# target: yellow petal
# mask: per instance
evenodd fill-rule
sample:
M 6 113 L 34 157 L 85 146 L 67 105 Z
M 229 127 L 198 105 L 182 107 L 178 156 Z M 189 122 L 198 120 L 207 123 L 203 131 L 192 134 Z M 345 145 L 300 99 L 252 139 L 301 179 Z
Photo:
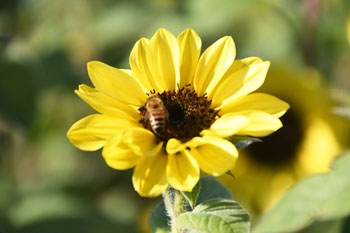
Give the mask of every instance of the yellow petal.
M 229 104 L 237 99 L 254 91 L 262 85 L 265 79 L 266 74 L 269 67 L 270 62 L 259 62 L 260 59 L 256 58 L 256 60 L 252 59 L 242 60 L 236 63 L 241 63 L 245 64 L 245 65 L 236 70 L 231 70 L 225 74 L 229 77 L 225 77 L 222 82 L 219 83 L 212 96 L 210 96 L 213 102 L 212 106 L 216 107 L 221 105 L 222 109 L 226 104 Z
M 219 176 L 232 169 L 234 166 L 238 157 L 238 153 L 236 149 L 233 144 L 226 140 L 218 137 L 212 137 L 206 136 L 208 137 L 203 137 L 207 143 L 200 146 L 196 148 L 190 149 L 192 150 L 185 152 L 191 154 L 195 158 L 199 165 L 202 170 L 207 173 L 214 176 Z
M 193 81 L 195 89 L 198 95 L 203 95 L 205 92 L 209 95 L 216 85 L 233 62 L 236 54 L 235 46 L 232 37 L 227 36 L 220 39 L 210 46 L 205 51 L 200 58 L 195 72 Z
M 94 114 L 86 117 L 73 124 L 69 130 L 67 136 L 73 145 L 82 150 L 91 151 L 97 150 L 104 146 L 107 140 L 119 130 L 123 128 L 135 126 L 135 123 L 125 119 L 121 118 L 116 118 L 98 114 Z
M 211 126 L 209 130 L 203 130 L 200 135 L 214 135 L 224 137 L 228 137 L 233 135 L 241 129 L 245 127 L 249 124 L 249 120 L 247 117 L 238 115 L 237 114 L 233 114 L 227 113 L 229 114 L 225 114 L 214 122 Z
M 119 132 L 115 135 L 113 136 L 109 139 L 104 147 L 102 154 L 107 164 L 111 167 L 115 169 L 122 170 L 128 169 L 133 167 L 137 164 L 140 159 L 140 157 L 135 154 L 131 149 L 124 144 L 122 142 L 123 134 L 121 129 L 120 134 Z
M 179 45 L 180 53 L 180 88 L 188 84 L 192 84 L 192 82 L 196 66 L 197 65 L 201 50 L 201 39 L 195 31 L 191 29 L 188 29 L 183 32 L 177 37 L 177 41 Z
M 193 159 L 191 155 L 183 152 L 180 153 L 168 155 L 168 162 L 166 172 L 168 181 L 171 186 L 178 190 L 185 191 L 191 191 L 198 181 L 200 176 L 200 170 L 196 160 Z
M 150 157 L 145 157 L 139 161 L 135 168 L 132 179 L 133 185 L 135 189 L 141 196 L 146 197 L 155 197 L 161 194 L 167 188 L 168 184 L 166 177 L 167 155 L 161 153 L 157 155 Z
M 240 112 L 236 114 L 238 114 L 243 115 L 249 118 L 250 121 L 248 126 L 238 131 L 237 134 L 248 135 L 258 137 L 266 136 L 277 130 L 282 127 L 282 124 L 280 120 L 276 117 L 272 115 L 265 112 L 259 111 L 246 111 L 244 112 Z
M 148 130 L 138 127 L 122 129 L 117 132 L 114 136 L 110 138 L 105 146 L 103 151 L 103 155 L 108 165 L 116 169 L 127 169 L 132 167 L 136 165 L 140 158 L 140 156 L 154 156 L 158 154 L 162 148 L 163 142 L 157 142 L 157 141 L 153 133 Z
M 147 97 L 144 91 L 143 87 L 141 87 L 137 80 L 124 71 L 105 64 L 101 62 L 94 61 L 88 63 L 88 72 L 92 82 L 96 88 L 98 90 L 109 96 L 114 98 L 124 103 L 129 104 L 136 106 L 143 106 L 146 101 Z
M 155 136 L 152 132 L 146 129 L 139 127 L 135 127 L 133 128 L 128 128 L 123 131 L 122 139 L 122 143 L 126 145 L 136 154 L 142 156 L 153 156 L 156 154 L 158 154 L 162 147 L 163 143 L 164 142 L 159 142 Z
M 347 23 L 346 22 L 347 26 L 346 28 L 347 34 L 347 39 L 350 47 L 350 16 L 348 16 Z
M 162 90 L 175 90 L 176 84 L 180 82 L 179 65 L 179 48 L 176 39 L 173 34 L 172 34 L 165 29 L 161 28 L 155 34 L 151 39 L 148 48 L 146 55 L 148 64 L 153 77 L 160 85 Z
M 191 139 L 191 140 L 184 143 L 177 139 L 173 138 L 169 139 L 166 146 L 166 150 L 168 154 L 173 154 L 186 150 L 187 146 L 189 148 L 193 148 L 203 144 L 206 142 L 200 137 L 195 137 Z
M 265 112 L 270 114 L 277 118 L 282 116 L 288 109 L 289 108 L 289 104 L 271 95 L 266 94 L 262 93 L 252 93 L 240 99 L 239 100 L 226 105 L 220 110 L 220 114 L 222 114 L 230 112 L 238 112 L 250 110 L 257 110 Z
M 130 65 L 131 68 L 135 76 L 148 91 L 155 89 L 157 92 L 161 92 L 163 90 L 161 86 L 157 81 L 152 75 L 151 71 L 147 62 L 147 52 L 150 41 L 146 38 L 142 38 L 136 43 L 131 52 L 129 61 Z
M 132 120 L 136 120 L 139 118 L 139 114 L 135 107 L 133 108 L 110 97 L 95 89 L 90 87 L 83 84 L 79 86 L 79 90 L 76 90 L 75 93 L 87 103 L 97 111 L 103 114 L 120 118 L 126 118 Z
M 239 60 L 235 60 L 217 85 L 217 88 L 212 92 L 210 97 L 212 100 L 212 106 L 216 107 L 222 103 L 222 101 L 230 97 L 235 93 L 241 88 L 242 88 L 244 84 L 244 80 L 249 72 L 252 73 L 254 65 L 262 63 L 261 59 L 257 57 L 250 57 L 243 59 Z

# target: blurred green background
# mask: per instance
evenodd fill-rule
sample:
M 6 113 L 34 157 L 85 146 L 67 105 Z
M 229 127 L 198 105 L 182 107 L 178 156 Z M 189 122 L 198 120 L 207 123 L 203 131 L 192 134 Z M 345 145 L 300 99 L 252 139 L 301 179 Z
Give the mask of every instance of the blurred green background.
M 151 37 L 159 27 L 164 27 L 176 35 L 187 28 L 194 28 L 202 39 L 204 49 L 222 36 L 231 35 L 236 43 L 238 58 L 257 56 L 272 62 L 270 76 L 271 93 L 291 103 L 291 110 L 282 121 L 286 126 L 277 137 L 268 139 L 273 146 L 284 138 L 281 148 L 272 151 L 267 148 L 259 148 L 271 157 L 252 160 L 270 170 L 266 183 L 270 181 L 276 174 L 293 172 L 290 179 L 281 179 L 273 183 L 277 191 L 264 193 L 265 198 L 254 188 L 264 181 L 253 179 L 240 179 L 245 173 L 266 172 L 258 169 L 238 172 L 237 180 L 226 180 L 249 211 L 256 217 L 276 201 L 287 187 L 304 176 L 325 170 L 332 158 L 349 145 L 350 42 L 346 37 L 346 25 L 350 4 L 348 0 L 251 0 L 245 1 L 221 0 L 18 0 L 0 0 L 0 229 L 5 232 L 31 233 L 80 232 L 147 232 L 147 216 L 156 199 L 141 199 L 133 189 L 131 182 L 132 171 L 117 171 L 107 167 L 101 156 L 101 152 L 83 152 L 73 147 L 66 137 L 66 132 L 75 121 L 93 112 L 90 107 L 72 93 L 81 83 L 91 84 L 86 71 L 86 62 L 93 60 L 98 60 L 119 68 L 128 68 L 128 56 L 135 42 L 141 37 Z M 308 152 L 300 155 L 299 150 L 308 134 L 306 130 L 314 118 L 304 121 L 311 113 L 322 119 L 323 124 L 315 124 L 317 135 L 325 135 L 324 139 L 307 144 Z M 299 169 L 302 165 L 293 161 L 301 156 L 303 161 L 317 161 L 322 165 L 307 169 Z M 309 154 L 318 153 L 319 143 L 326 141 L 331 143 L 324 157 L 315 157 Z M 238 188 L 241 180 L 253 188 L 259 197 L 252 196 L 243 188 Z M 255 154 L 253 150 L 246 154 Z

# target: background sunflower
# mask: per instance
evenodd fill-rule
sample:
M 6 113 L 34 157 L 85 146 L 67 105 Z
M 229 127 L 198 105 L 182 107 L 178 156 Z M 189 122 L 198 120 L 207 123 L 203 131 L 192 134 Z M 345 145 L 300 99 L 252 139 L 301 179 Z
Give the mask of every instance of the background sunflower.
M 279 131 L 262 139 L 263 143 L 257 143 L 243 150 L 237 164 L 236 169 L 232 171 L 237 177 L 234 181 L 228 177 L 222 177 L 222 181 L 231 188 L 237 200 L 241 201 L 246 208 L 254 215 L 258 215 L 267 210 L 280 199 L 286 190 L 295 182 L 312 174 L 329 171 L 330 164 L 334 157 L 349 147 L 349 121 L 332 113 L 335 102 L 325 95 L 326 90 L 320 74 L 314 69 L 295 70 L 285 66 L 281 66 L 270 71 L 263 89 L 281 97 L 291 105 L 291 109 L 281 119 L 284 125 Z
M 350 126 L 334 127 L 342 122 L 332 113 L 346 112 L 349 94 L 350 52 L 345 26 L 349 12 L 349 0 L 311 0 L 295 1 L 255 0 L 249 1 L 213 0 L 74 0 L 1 0 L 0 6 L 0 230 L 7 232 L 87 232 L 134 232 L 140 228 L 135 223 L 153 200 L 141 199 L 134 191 L 129 181 L 133 171 L 121 172 L 108 169 L 100 155 L 101 151 L 89 155 L 74 148 L 65 137 L 66 131 L 76 120 L 94 112 L 71 92 L 81 83 L 89 83 L 85 62 L 92 60 L 99 60 L 117 67 L 127 68 L 129 54 L 135 42 L 142 36 L 149 37 L 160 27 L 164 27 L 177 35 L 186 28 L 194 28 L 203 40 L 203 49 L 207 47 L 220 37 L 229 35 L 234 38 L 238 51 L 237 58 L 256 56 L 272 62 L 264 88 L 283 89 L 285 93 L 272 93 L 291 103 L 291 114 L 295 114 L 296 122 L 288 123 L 293 129 L 299 125 L 301 137 L 290 143 L 292 157 L 304 158 L 303 163 L 292 162 L 286 167 L 260 171 L 263 179 L 277 177 L 274 182 L 276 189 L 273 197 L 267 192 L 261 191 L 259 197 L 246 195 L 246 205 L 257 213 L 274 202 L 287 185 L 305 175 L 315 171 L 322 166 L 311 167 L 305 164 L 309 156 L 301 156 L 301 145 L 309 142 L 309 146 L 303 148 L 313 154 L 321 148 L 311 140 L 330 138 L 332 145 L 326 150 L 335 151 L 342 148 L 348 133 L 344 132 Z M 330 153 L 321 160 L 312 160 L 327 163 L 334 154 Z M 230 179 L 231 185 L 239 180 L 244 171 L 237 171 L 237 180 Z M 237 190 L 235 196 L 243 196 L 243 190 Z M 287 83 L 283 81 L 286 76 L 292 80 Z M 260 186 L 256 179 L 252 186 Z M 280 66 L 285 60 L 288 66 Z M 311 92 L 314 98 L 306 98 Z M 334 105 L 331 100 L 336 97 Z

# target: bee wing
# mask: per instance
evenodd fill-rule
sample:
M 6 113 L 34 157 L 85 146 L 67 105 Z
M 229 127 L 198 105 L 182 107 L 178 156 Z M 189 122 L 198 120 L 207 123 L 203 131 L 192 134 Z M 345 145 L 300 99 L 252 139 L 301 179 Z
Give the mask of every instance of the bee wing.
M 146 121 L 149 121 L 150 119 L 150 111 L 147 110 L 145 116 Z

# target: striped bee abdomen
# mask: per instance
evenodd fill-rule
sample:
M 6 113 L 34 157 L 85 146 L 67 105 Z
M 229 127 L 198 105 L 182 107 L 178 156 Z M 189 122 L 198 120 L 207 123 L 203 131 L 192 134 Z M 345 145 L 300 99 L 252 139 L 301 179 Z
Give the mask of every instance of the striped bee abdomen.
M 161 110 L 163 109 L 158 109 L 153 111 L 149 119 L 151 128 L 152 129 L 154 133 L 158 134 L 158 136 L 162 136 L 165 132 L 166 122 L 164 111 Z
M 147 113 L 146 114 L 146 118 L 149 122 L 150 127 L 153 132 L 159 137 L 163 137 L 166 132 L 166 126 L 168 117 L 168 113 L 161 99 L 157 96 L 153 96 L 148 99 L 148 100 L 146 104 Z

